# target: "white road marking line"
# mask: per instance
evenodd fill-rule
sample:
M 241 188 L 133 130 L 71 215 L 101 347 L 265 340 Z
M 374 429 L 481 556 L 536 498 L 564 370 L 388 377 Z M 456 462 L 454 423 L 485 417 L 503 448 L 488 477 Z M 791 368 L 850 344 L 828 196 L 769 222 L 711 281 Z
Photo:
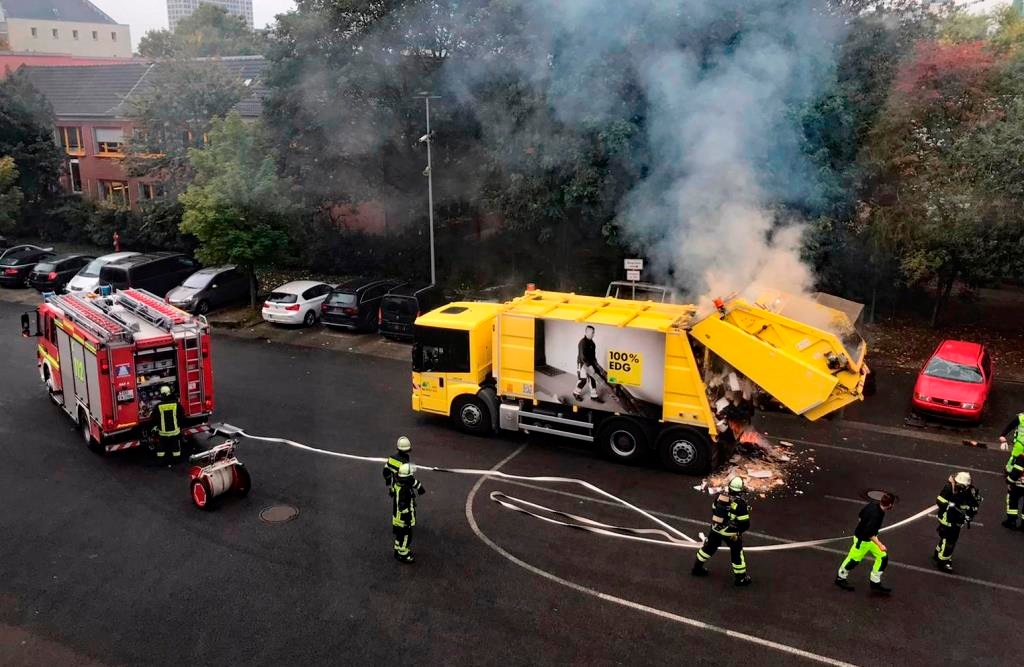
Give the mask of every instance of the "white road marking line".
M 1006 591 L 1019 594 L 1024 594 L 1024 588 L 957 574 L 944 573 L 937 570 L 905 563 L 890 561 L 888 567 L 908 570 L 933 576 L 960 581 L 993 589 Z M 494 478 L 490 480 L 537 490 L 587 501 L 621 508 L 621 506 L 613 502 L 564 491 L 512 480 Z M 650 514 L 694 525 L 705 526 L 710 522 L 706 520 L 699 520 L 663 512 L 647 510 Z M 774 536 L 753 531 L 747 531 L 747 535 L 771 541 L 782 543 L 793 543 L 799 541 Z M 811 546 L 805 548 L 842 556 L 846 556 L 849 551 L 822 546 Z
M 840 446 L 782 436 L 770 436 L 774 438 L 813 447 L 818 447 L 846 452 L 854 454 L 864 454 L 878 457 L 936 466 L 951 469 L 969 471 L 974 473 L 1004 477 L 1005 473 L 982 469 L 958 466 L 956 464 L 940 462 L 873 451 Z
M 676 614 L 601 592 L 562 578 L 523 561 L 510 553 L 487 537 L 480 529 L 474 517 L 472 507 L 476 494 L 487 478 L 481 477 L 476 482 L 467 496 L 465 511 L 468 522 L 474 534 L 493 550 L 509 561 L 537 575 L 564 586 L 595 598 L 647 613 L 660 618 L 698 629 L 704 630 L 775 650 L 822 664 L 838 667 L 854 667 L 853 663 L 849 663 L 784 644 Z M 527 446 L 525 443 L 490 469 L 496 471 L 524 450 Z

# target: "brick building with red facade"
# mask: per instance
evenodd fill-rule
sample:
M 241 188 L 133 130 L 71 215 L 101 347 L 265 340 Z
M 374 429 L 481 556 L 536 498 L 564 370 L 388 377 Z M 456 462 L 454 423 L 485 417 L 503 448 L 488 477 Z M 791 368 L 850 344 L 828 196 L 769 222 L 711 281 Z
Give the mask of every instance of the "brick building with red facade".
M 154 180 L 128 177 L 122 165 L 125 144 L 134 129 L 127 115 L 132 97 L 148 90 L 158 63 L 137 60 L 124 63 L 83 66 L 23 67 L 31 82 L 49 101 L 56 117 L 55 138 L 67 157 L 61 181 L 66 191 L 107 202 L 115 206 L 136 209 L 141 202 L 163 196 L 160 184 Z M 243 118 L 258 118 L 262 109 L 263 87 L 259 84 L 267 62 L 260 56 L 224 57 L 217 60 L 247 83 L 248 97 L 235 106 Z

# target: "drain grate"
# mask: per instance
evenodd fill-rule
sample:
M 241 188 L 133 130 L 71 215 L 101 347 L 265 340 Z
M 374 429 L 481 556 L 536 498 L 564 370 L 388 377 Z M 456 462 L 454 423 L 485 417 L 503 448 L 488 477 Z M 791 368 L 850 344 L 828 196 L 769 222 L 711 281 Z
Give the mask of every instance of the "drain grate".
M 298 508 L 288 505 L 275 505 L 263 509 L 260 513 L 260 519 L 267 523 L 283 523 L 288 522 L 296 518 L 299 514 Z

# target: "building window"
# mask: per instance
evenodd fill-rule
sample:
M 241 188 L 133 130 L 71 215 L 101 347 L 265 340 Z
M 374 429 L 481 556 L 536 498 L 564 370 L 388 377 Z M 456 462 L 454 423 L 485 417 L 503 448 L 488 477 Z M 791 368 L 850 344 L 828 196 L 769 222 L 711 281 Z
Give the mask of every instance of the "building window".
M 98 41 L 98 31 L 94 31 L 96 30 L 92 31 L 92 38 L 94 41 Z
M 38 37 L 38 31 L 36 27 L 31 27 L 33 28 L 30 28 L 31 35 L 34 39 Z
M 95 134 L 97 149 L 97 154 L 101 156 L 123 156 L 122 150 L 124 142 L 123 131 L 119 128 L 96 128 Z
M 109 203 L 121 208 L 126 208 L 130 207 L 129 192 L 128 183 L 123 181 L 99 181 L 99 195 L 101 200 Z
M 111 33 L 111 37 L 112 41 L 117 41 L 117 33 L 112 31 Z
M 76 40 L 80 39 L 79 38 L 79 31 L 77 30 L 72 30 L 73 39 Z
M 55 28 L 51 30 L 53 39 L 58 39 L 59 37 L 59 30 Z
M 67 154 L 81 156 L 85 155 L 81 134 L 81 129 L 78 127 L 59 127 L 58 132 L 60 143 Z
M 139 183 L 139 199 L 146 201 L 162 198 L 164 194 L 163 184 L 159 183 Z
M 82 185 L 79 160 L 74 159 L 69 161 L 69 180 L 71 191 L 75 193 L 82 193 Z

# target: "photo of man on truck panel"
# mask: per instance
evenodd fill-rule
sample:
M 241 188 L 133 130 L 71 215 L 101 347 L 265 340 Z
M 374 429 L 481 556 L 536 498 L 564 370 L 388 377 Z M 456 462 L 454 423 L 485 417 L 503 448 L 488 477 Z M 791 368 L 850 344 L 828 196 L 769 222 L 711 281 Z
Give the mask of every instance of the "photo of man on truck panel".
M 574 398 L 579 402 L 583 402 L 583 392 L 589 378 L 590 388 L 590 398 L 595 401 L 601 402 L 597 381 L 598 377 L 598 363 L 596 357 L 596 345 L 594 341 L 595 329 L 592 325 L 586 325 L 584 335 L 580 340 L 577 347 L 577 376 L 579 380 L 573 393 Z

